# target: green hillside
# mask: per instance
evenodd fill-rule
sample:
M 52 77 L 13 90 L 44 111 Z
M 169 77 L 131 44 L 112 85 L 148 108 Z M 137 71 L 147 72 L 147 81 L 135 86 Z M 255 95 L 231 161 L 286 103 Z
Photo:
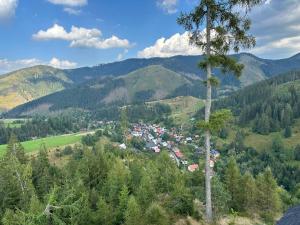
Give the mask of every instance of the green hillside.
M 5 111 L 20 105 L 52 93 L 63 90 L 70 87 L 81 86 L 87 83 L 97 89 L 103 85 L 103 81 L 109 77 L 113 79 L 131 74 L 134 78 L 142 74 L 145 79 L 139 79 L 139 83 L 129 83 L 128 85 L 135 85 L 134 89 L 139 89 L 137 92 L 121 88 L 116 90 L 104 101 L 109 103 L 115 100 L 122 101 L 134 98 L 142 100 L 147 97 L 154 95 L 158 97 L 164 96 L 176 87 L 176 95 L 168 97 L 174 97 L 180 95 L 189 95 L 199 97 L 199 93 L 197 92 L 188 85 L 187 78 L 192 79 L 200 78 L 200 80 L 205 78 L 205 72 L 200 70 L 197 65 L 203 58 L 203 56 L 176 56 L 168 58 L 130 59 L 119 62 L 109 63 L 91 67 L 84 67 L 75 69 L 61 70 L 46 66 L 38 66 L 24 69 L 9 73 L 0 77 L 0 111 Z M 223 96 L 230 92 L 277 75 L 282 73 L 300 69 L 300 59 L 299 55 L 284 59 L 276 60 L 272 60 L 262 59 L 250 54 L 241 53 L 241 54 L 232 55 L 238 62 L 244 64 L 245 68 L 239 81 L 232 76 L 223 76 L 218 69 L 212 72 L 222 81 L 218 91 L 218 96 Z M 168 82 L 167 90 L 156 91 L 153 94 L 153 87 L 148 88 L 147 86 L 159 85 L 161 78 L 164 83 L 166 77 L 171 77 L 175 79 Z M 164 73 L 168 73 L 167 76 L 161 77 L 155 71 L 160 70 L 161 66 L 165 69 Z M 154 83 L 147 83 L 149 75 Z M 181 84 L 178 89 L 179 83 Z M 154 80 L 153 76 L 156 76 Z
M 8 110 L 15 107 L 19 105 L 38 98 L 58 91 L 64 89 L 72 84 L 72 82 L 62 70 L 61 70 L 46 66 L 37 66 L 33 67 L 16 71 L 0 77 L 0 109 L 4 110 Z
M 176 73 L 161 66 L 149 66 L 120 77 L 114 78 L 109 77 L 95 80 L 79 85 L 74 88 L 64 90 L 28 103 L 16 108 L 9 113 L 9 115 L 14 116 L 27 115 L 37 113 L 61 110 L 69 108 L 79 108 L 87 110 L 97 110 L 106 106 L 113 105 L 119 105 L 156 100 L 183 95 L 189 95 L 200 96 L 203 94 L 204 90 L 201 80 L 197 79 L 188 78 L 180 74 Z
M 215 109 L 228 108 L 234 113 L 236 120 L 234 130 L 243 130 L 245 135 L 245 145 L 260 150 L 270 148 L 272 143 L 272 140 L 278 136 L 284 137 L 283 141 L 286 147 L 292 148 L 299 144 L 300 136 L 299 124 L 300 116 L 300 72 L 291 72 L 276 77 L 247 87 L 227 97 L 214 102 L 213 107 Z M 235 135 L 231 134 L 229 142 L 231 142 Z

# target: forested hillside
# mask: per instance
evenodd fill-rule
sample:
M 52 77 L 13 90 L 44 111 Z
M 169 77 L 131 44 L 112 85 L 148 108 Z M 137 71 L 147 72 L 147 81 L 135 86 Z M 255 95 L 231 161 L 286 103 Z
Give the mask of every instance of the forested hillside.
M 0 186 L 0 199 L 2 203 L 0 207 L 0 224 L 7 225 L 19 225 L 28 224 L 43 225 L 47 224 L 110 225 L 124 224 L 129 225 L 145 225 L 194 224 L 204 224 L 204 175 L 201 169 L 193 173 L 179 169 L 174 161 L 170 159 L 169 154 L 165 151 L 157 156 L 146 154 L 136 154 L 133 150 L 122 151 L 108 142 L 100 135 L 101 141 L 92 147 L 82 146 L 69 147 L 62 155 L 58 155 L 64 163 L 57 166 L 49 160 L 47 150 L 42 148 L 38 154 L 30 159 L 25 155 L 22 147 L 13 136 L 10 141 L 6 155 L 1 159 L 0 174 L 3 181 Z M 259 218 L 271 224 L 275 219 L 280 211 L 287 206 L 284 200 L 286 195 L 283 189 L 279 188 L 269 169 L 263 170 L 255 179 L 251 173 L 241 174 L 239 169 L 234 159 L 230 158 L 223 166 L 218 169 L 212 180 L 213 197 L 215 217 L 216 221 L 232 212 Z M 235 217 L 229 217 L 231 221 L 235 221 Z M 247 193 L 243 190 L 247 186 Z M 16 172 L 19 176 L 15 176 Z
M 30 115 L 37 113 L 48 113 L 52 111 L 64 110 L 68 108 L 77 108 L 94 111 L 99 110 L 104 107 L 113 106 L 120 106 L 135 103 L 142 103 L 146 101 L 150 101 L 179 96 L 203 96 L 204 94 L 203 84 L 201 80 L 195 77 L 196 78 L 187 77 L 167 69 L 161 66 L 150 66 L 117 78 L 109 77 L 90 81 L 72 88 L 46 96 L 18 107 L 9 112 L 8 115 L 13 117 L 23 115 L 23 116 Z
M 262 134 L 268 134 L 272 132 L 280 131 L 282 129 L 291 129 L 289 128 L 295 121 L 295 119 L 300 117 L 300 74 L 299 70 L 294 72 L 290 72 L 268 80 L 247 87 L 242 90 L 235 93 L 227 98 L 219 99 L 221 100 L 215 102 L 214 107 L 217 108 L 230 108 L 237 117 L 238 119 L 238 124 L 242 126 L 251 126 L 254 132 Z
M 78 85 L 88 82 L 97 84 L 99 79 L 104 79 L 108 77 L 117 77 L 124 76 L 131 73 L 137 73 L 143 76 L 142 71 L 148 67 L 157 66 L 162 67 L 182 76 L 203 80 L 204 76 L 204 72 L 199 69 L 197 65 L 204 56 L 175 56 L 168 58 L 132 59 L 90 67 L 86 67 L 75 69 L 64 70 L 56 69 L 46 66 L 38 66 L 24 69 L 4 75 L 0 76 L 0 110 L 5 111 L 27 102 L 58 91 Z M 233 76 L 223 76 L 219 70 L 215 70 L 214 73 L 221 81 L 218 94 L 223 95 L 229 91 L 236 90 L 240 88 L 285 72 L 300 68 L 300 56 L 296 55 L 290 58 L 278 60 L 270 60 L 262 59 L 250 54 L 241 53 L 243 54 L 232 55 L 237 61 L 245 66 L 240 80 L 235 79 Z M 185 83 L 184 81 L 179 90 L 182 94 L 191 88 L 184 88 Z M 157 76 L 164 75 L 159 73 Z M 141 90 L 146 92 L 149 90 Z

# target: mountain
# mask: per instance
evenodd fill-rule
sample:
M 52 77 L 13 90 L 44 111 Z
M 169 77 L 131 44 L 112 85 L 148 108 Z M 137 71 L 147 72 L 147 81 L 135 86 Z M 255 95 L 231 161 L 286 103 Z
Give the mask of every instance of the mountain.
M 158 65 L 153 65 L 142 68 L 123 76 L 113 77 L 101 77 L 52 94 L 30 102 L 15 108 L 7 114 L 11 116 L 30 115 L 37 113 L 47 113 L 51 111 L 57 111 L 64 110 L 68 108 L 77 108 L 87 110 L 96 110 L 104 107 L 104 106 L 128 104 L 162 99 L 182 95 L 193 95 L 202 96 L 204 90 L 202 82 L 199 78 L 195 77 L 184 76 Z
M 175 56 L 168 58 L 132 59 L 90 67 L 85 67 L 74 69 L 64 70 L 56 69 L 46 66 L 38 66 L 13 72 L 0 77 L 0 110 L 9 110 L 19 105 L 38 98 L 66 89 L 85 86 L 86 85 L 91 86 L 92 82 L 96 84 L 108 78 L 110 79 L 125 76 L 130 73 L 141 74 L 140 70 L 152 66 L 160 66 L 179 75 L 184 77 L 184 79 L 201 80 L 205 80 L 205 73 L 198 68 L 198 63 L 204 56 Z M 218 90 L 218 95 L 223 95 L 227 93 L 249 85 L 292 70 L 300 70 L 300 54 L 286 59 L 272 60 L 258 58 L 252 54 L 242 53 L 231 56 L 245 65 L 243 73 L 239 81 L 232 76 L 223 75 L 218 69 L 213 72 L 221 81 L 221 85 Z M 182 86 L 187 83 L 182 83 L 181 92 L 185 92 L 188 90 Z M 148 91 L 141 88 L 139 91 Z M 167 81 L 169 86 L 172 83 Z M 161 80 L 164 82 L 167 80 Z M 120 92 L 115 94 L 121 94 Z
M 34 67 L 28 68 L 20 70 L 1 76 L 0 77 L 0 110 L 10 109 L 19 105 L 40 97 L 47 95 L 51 93 L 59 91 L 72 86 L 73 81 L 69 79 L 67 74 L 62 70 L 57 69 L 47 66 L 36 66 Z

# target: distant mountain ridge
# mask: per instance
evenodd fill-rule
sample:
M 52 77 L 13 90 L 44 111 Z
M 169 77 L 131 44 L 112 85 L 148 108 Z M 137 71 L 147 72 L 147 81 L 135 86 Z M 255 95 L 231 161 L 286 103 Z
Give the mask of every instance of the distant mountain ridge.
M 158 65 L 153 65 L 142 68 L 123 76 L 97 78 L 71 88 L 60 91 L 40 98 L 19 106 L 9 112 L 10 116 L 25 116 L 40 113 L 48 113 L 52 111 L 60 111 L 70 108 L 74 108 L 86 110 L 96 110 L 106 106 L 115 105 L 120 105 L 157 100 L 180 95 L 203 95 L 205 94 L 200 92 L 205 90 L 202 81 L 198 78 L 189 78 Z
M 183 81 L 187 79 L 198 80 L 198 82 L 205 79 L 205 72 L 200 70 L 197 65 L 204 56 L 175 56 L 170 58 L 128 59 L 123 61 L 98 65 L 98 66 L 64 70 L 57 69 L 47 66 L 39 66 L 23 69 L 0 76 L 0 110 L 9 110 L 15 107 L 33 100 L 67 89 L 79 87 L 89 86 L 93 83 L 97 84 L 101 80 L 110 79 L 125 76 L 131 73 L 143 74 L 137 71 L 152 66 L 160 66 L 181 76 Z M 276 60 L 261 59 L 251 54 L 244 53 L 232 55 L 237 61 L 245 65 L 242 77 L 238 80 L 232 76 L 222 75 L 218 69 L 213 72 L 221 81 L 221 85 L 218 89 L 218 94 L 222 95 L 228 91 L 232 91 L 289 71 L 296 70 L 300 70 L 300 56 L 299 54 L 289 58 Z M 187 83 L 183 82 L 181 87 L 177 87 L 179 92 L 187 93 Z M 158 79 L 159 75 L 156 70 L 155 78 Z M 173 93 L 162 94 L 162 96 L 175 94 Z M 171 83 L 165 80 L 163 82 Z M 139 90 L 145 92 L 148 90 Z M 119 95 L 123 94 L 118 92 Z

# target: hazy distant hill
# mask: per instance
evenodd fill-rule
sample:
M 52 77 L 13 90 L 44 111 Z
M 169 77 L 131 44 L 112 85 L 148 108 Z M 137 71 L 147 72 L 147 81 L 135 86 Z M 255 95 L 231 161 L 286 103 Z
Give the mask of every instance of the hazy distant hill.
M 131 73 L 137 74 L 134 76 L 143 76 L 145 71 L 141 70 L 150 66 L 161 66 L 168 70 L 177 74 L 177 82 L 184 82 L 180 85 L 176 84 L 178 95 L 180 91 L 184 95 L 188 92 L 194 92 L 194 89 L 188 91 L 186 80 L 190 79 L 195 80 L 205 78 L 205 73 L 199 69 L 197 65 L 203 56 L 174 56 L 176 57 L 164 58 L 136 59 L 130 59 L 119 62 L 104 64 L 92 67 L 85 67 L 69 70 L 62 70 L 56 69 L 46 66 L 39 66 L 16 71 L 0 77 L 0 110 L 8 110 L 27 102 L 67 88 L 75 88 L 79 85 L 81 89 L 84 85 L 92 86 L 103 85 L 114 77 L 121 77 Z M 219 89 L 218 93 L 222 95 L 226 92 L 239 89 L 240 88 L 282 73 L 293 70 L 300 70 L 300 55 L 296 55 L 290 58 L 277 60 L 270 60 L 262 59 L 250 54 L 243 53 L 232 56 L 245 65 L 242 77 L 238 80 L 231 76 L 225 75 L 221 75 L 220 71 L 215 70 L 214 74 L 221 79 L 222 84 Z M 172 80 L 160 79 L 160 73 L 156 73 L 156 77 L 153 80 L 152 86 L 162 82 L 167 82 L 161 86 L 168 88 L 172 86 Z M 143 80 L 139 83 L 140 89 L 136 95 L 145 98 L 146 94 L 150 95 L 149 90 L 144 89 L 142 84 Z M 117 94 L 121 98 L 127 98 L 126 94 L 132 95 L 132 93 L 126 93 L 122 96 L 122 89 L 113 94 L 113 100 Z M 107 93 L 97 93 L 104 91 L 96 88 L 93 95 L 99 95 L 103 96 Z M 104 101 L 110 102 L 110 97 Z M 157 95 L 166 96 L 163 93 Z M 169 89 L 165 92 L 170 94 Z M 193 96 L 199 97 L 199 94 Z M 71 90 L 76 93 L 75 89 Z

